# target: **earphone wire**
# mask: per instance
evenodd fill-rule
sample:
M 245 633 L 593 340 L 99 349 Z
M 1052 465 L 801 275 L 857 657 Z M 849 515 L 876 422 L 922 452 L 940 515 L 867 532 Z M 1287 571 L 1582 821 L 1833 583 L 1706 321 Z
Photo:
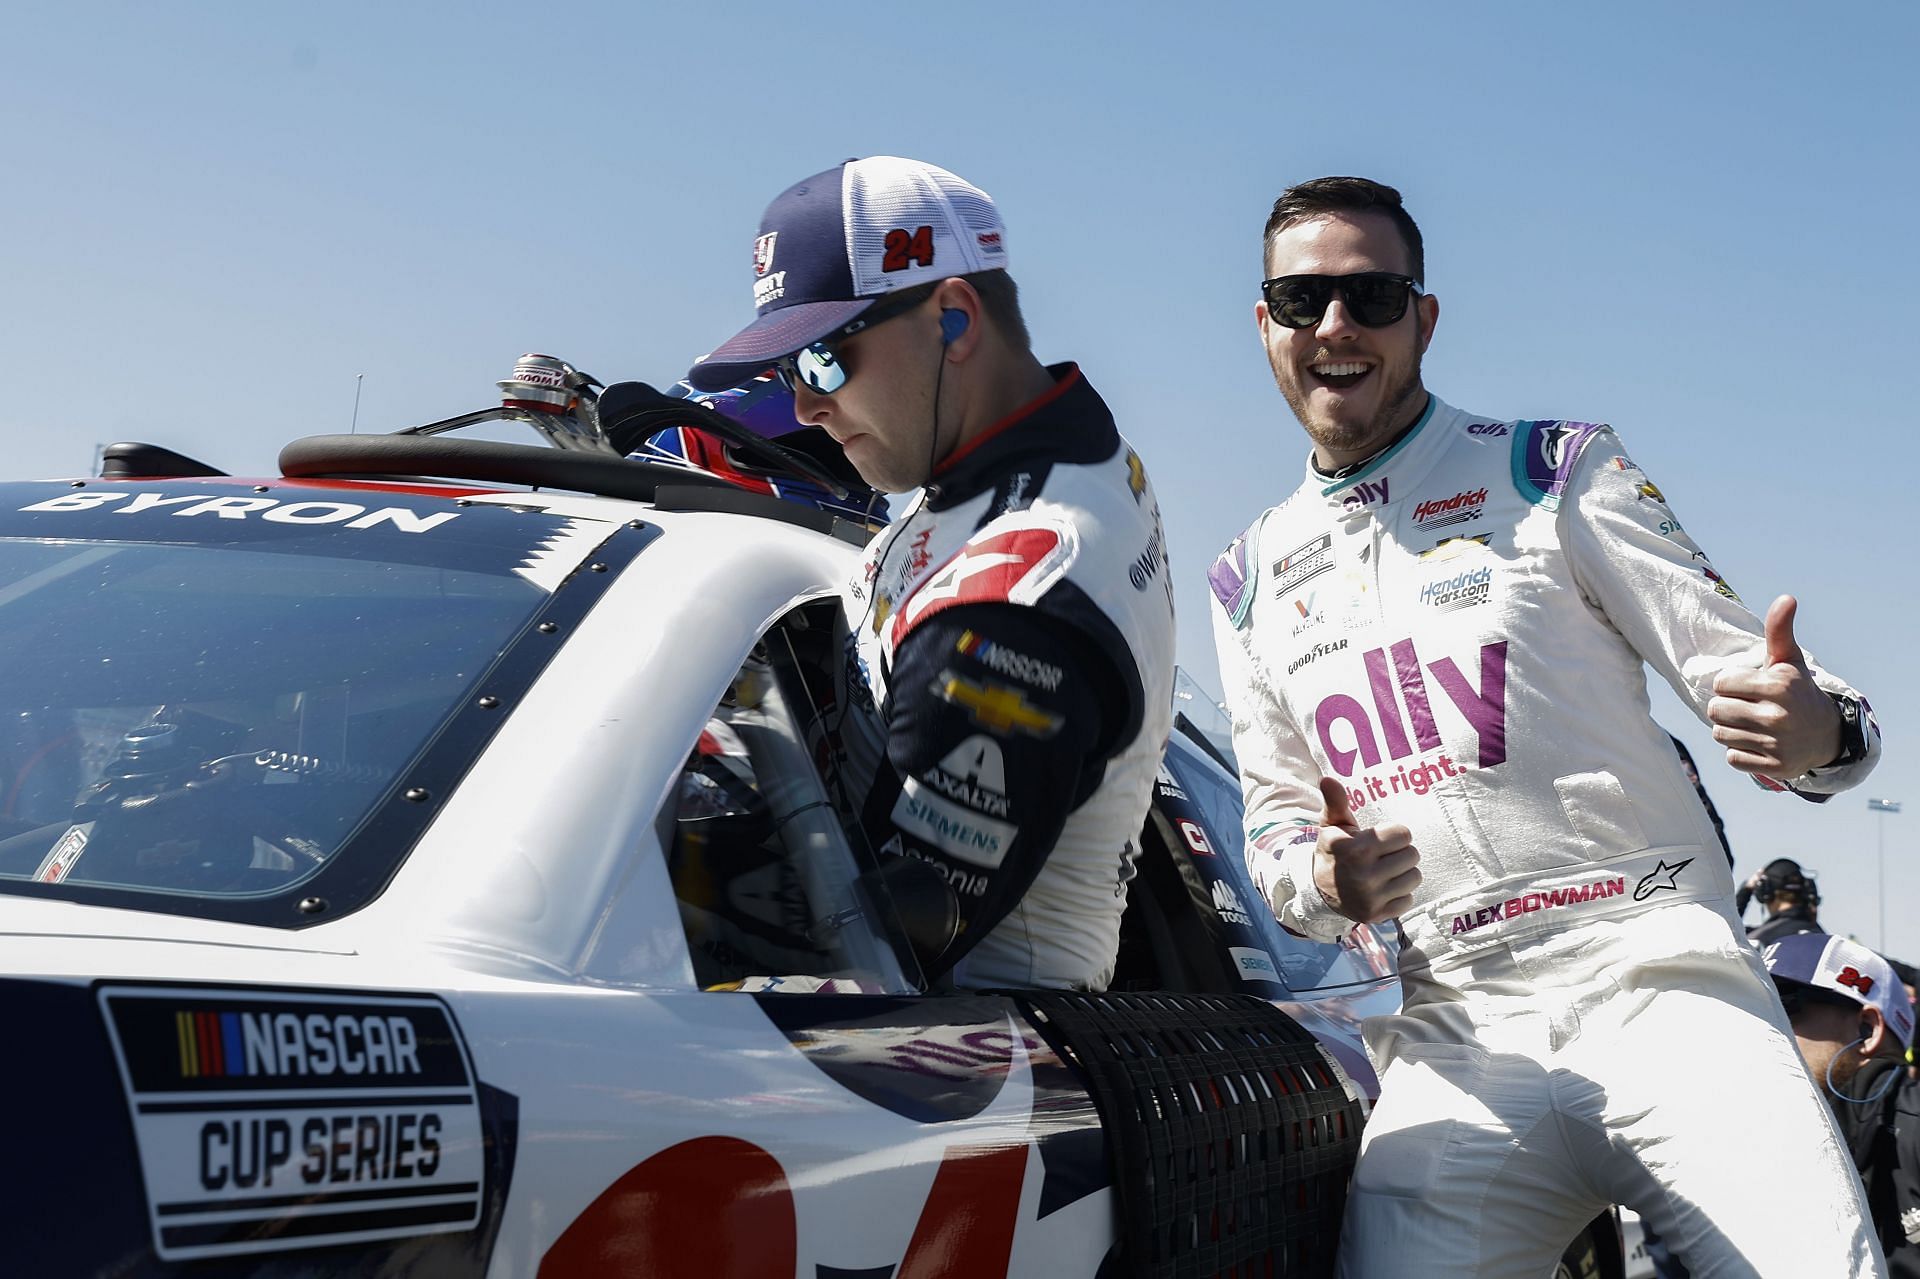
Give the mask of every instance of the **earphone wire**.
M 1853 1105 L 1870 1105 L 1882 1100 L 1903 1071 L 1899 1068 L 1888 1070 L 1885 1077 L 1872 1093 L 1864 1097 L 1854 1097 L 1840 1090 L 1833 1078 L 1833 1069 L 1839 1058 L 1856 1045 L 1864 1046 L 1868 1037 L 1861 1037 L 1845 1046 L 1828 1061 L 1825 1073 L 1827 1086 L 1836 1098 Z

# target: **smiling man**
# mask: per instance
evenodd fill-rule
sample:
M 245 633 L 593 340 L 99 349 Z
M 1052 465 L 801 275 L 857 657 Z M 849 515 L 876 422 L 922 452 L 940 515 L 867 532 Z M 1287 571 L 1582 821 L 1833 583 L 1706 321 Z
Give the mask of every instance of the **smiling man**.
M 826 429 L 869 485 L 894 494 L 920 487 L 922 500 L 874 541 L 845 592 L 847 703 L 870 703 L 884 741 L 867 740 L 862 716 L 846 717 L 837 736 L 856 784 L 846 804 L 878 849 L 930 862 L 956 891 L 963 931 L 928 975 L 952 969 L 961 986 L 1105 988 L 1113 972 L 1128 878 L 1172 715 L 1173 601 L 1159 511 L 1139 457 L 1121 436 L 1107 407 L 1074 364 L 1044 366 L 1032 355 L 998 213 L 988 194 L 940 167 L 893 156 L 848 161 L 791 186 L 765 210 L 753 250 L 756 320 L 691 370 L 689 380 L 700 391 L 733 386 L 772 364 L 793 389 L 798 420 Z
M 1794 600 L 1778 599 L 1762 624 L 1741 604 L 1607 426 L 1498 418 L 1454 410 L 1424 389 L 1420 368 L 1441 312 L 1426 290 L 1421 235 L 1393 189 L 1361 178 L 1323 178 L 1283 192 L 1267 222 L 1257 325 L 1278 386 L 1313 444 L 1302 485 L 1252 525 L 1211 568 L 1216 636 L 1245 794 L 1249 869 L 1282 924 L 1301 935 L 1332 942 L 1358 922 L 1400 921 L 1404 1008 L 1366 1027 L 1382 1086 L 1355 1175 L 1342 1244 L 1342 1275 L 1540 1276 L 1583 1225 L 1611 1202 L 1635 1207 L 1701 1275 L 1841 1276 L 1882 1273 L 1856 1176 L 1798 1057 L 1778 999 L 1731 906 L 1728 861 L 1667 737 L 1649 718 L 1643 666 L 1649 662 L 1712 727 L 1731 764 L 1769 788 L 1820 800 L 1861 780 L 1877 759 L 1878 731 L 1858 694 L 1814 664 L 1793 639 Z M 1734 1161 L 1762 1114 L 1797 1176 L 1753 1178 Z M 1682 1045 L 1705 1044 L 1739 1068 L 1691 1079 L 1675 1058 Z

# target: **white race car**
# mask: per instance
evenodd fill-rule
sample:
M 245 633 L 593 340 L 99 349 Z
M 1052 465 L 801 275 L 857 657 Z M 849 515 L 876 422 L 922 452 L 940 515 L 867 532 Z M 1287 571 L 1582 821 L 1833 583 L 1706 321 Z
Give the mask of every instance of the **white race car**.
M 919 962 L 952 937 L 950 890 L 874 858 L 835 804 L 839 586 L 868 533 L 819 511 L 624 455 L 585 386 L 450 421 L 512 420 L 536 427 L 544 447 L 414 432 L 298 441 L 281 456 L 283 476 L 237 480 L 152 445 L 114 446 L 100 478 L 0 485 L 0 1002 L 8 1029 L 5 1272 L 23 1274 L 927 1276 L 1257 1273 L 1326 1274 L 1372 1078 L 1356 1021 L 1397 1001 L 1392 942 L 1365 928 L 1343 947 L 1291 939 L 1261 910 L 1241 867 L 1238 784 L 1199 733 L 1175 734 L 1147 824 L 1113 991 L 1103 995 L 928 987 Z

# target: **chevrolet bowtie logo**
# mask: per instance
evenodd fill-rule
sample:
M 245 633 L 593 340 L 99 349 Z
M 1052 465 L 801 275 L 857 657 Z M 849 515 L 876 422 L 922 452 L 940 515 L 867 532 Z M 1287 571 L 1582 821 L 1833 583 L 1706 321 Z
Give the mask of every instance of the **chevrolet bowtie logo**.
M 1643 901 L 1658 890 L 1677 890 L 1676 876 L 1689 865 L 1693 859 L 1689 858 L 1670 866 L 1661 858 L 1655 869 L 1639 881 L 1633 893 L 1633 901 Z
M 1058 731 L 1062 723 L 1061 717 L 1032 706 L 1020 690 L 997 684 L 980 685 L 950 672 L 945 670 L 933 689 L 942 699 L 967 708 L 971 719 L 991 732 L 1002 735 L 1013 730 L 1044 739 Z

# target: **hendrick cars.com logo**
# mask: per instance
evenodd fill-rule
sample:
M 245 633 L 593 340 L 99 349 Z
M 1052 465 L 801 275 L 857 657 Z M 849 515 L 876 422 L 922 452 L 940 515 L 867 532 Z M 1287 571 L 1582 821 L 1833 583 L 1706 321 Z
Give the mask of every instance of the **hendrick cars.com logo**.
M 167 1260 L 248 1254 L 472 1229 L 480 1217 L 483 1152 L 480 1111 L 468 1058 L 450 1014 L 437 998 L 397 996 L 342 997 L 273 990 L 108 986 L 99 993 L 133 1116 L 156 1249 Z

